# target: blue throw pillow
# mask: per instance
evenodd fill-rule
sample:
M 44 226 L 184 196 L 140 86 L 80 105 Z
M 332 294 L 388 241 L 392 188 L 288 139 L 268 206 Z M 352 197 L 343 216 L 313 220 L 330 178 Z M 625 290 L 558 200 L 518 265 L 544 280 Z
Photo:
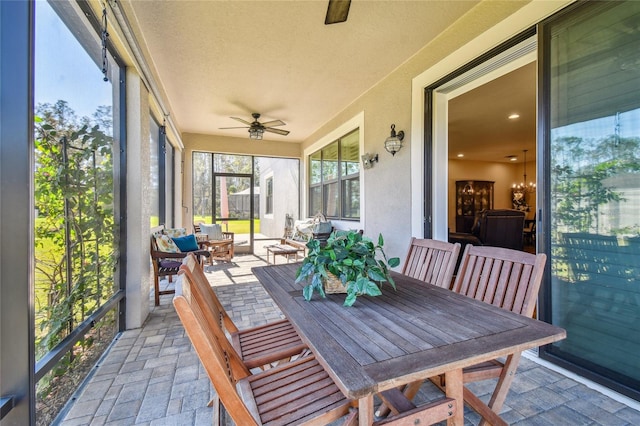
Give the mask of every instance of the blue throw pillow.
M 199 249 L 195 235 L 191 234 L 186 236 L 171 238 L 179 248 L 181 252 L 186 252 L 195 251 Z

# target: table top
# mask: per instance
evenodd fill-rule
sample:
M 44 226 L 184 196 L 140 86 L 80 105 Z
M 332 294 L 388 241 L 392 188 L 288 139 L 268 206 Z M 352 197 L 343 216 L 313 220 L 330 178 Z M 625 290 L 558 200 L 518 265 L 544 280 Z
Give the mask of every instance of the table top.
M 424 379 L 449 371 L 553 342 L 567 337 L 564 330 L 546 323 L 528 318 L 394 272 L 397 292 L 386 282 L 382 289 L 383 295 L 376 297 L 360 296 L 352 308 L 342 306 L 345 294 L 328 295 L 324 300 L 317 295 L 308 303 L 302 296 L 303 283 L 295 284 L 295 274 L 300 263 L 252 268 L 253 272 L 346 396 L 357 399 L 384 390 L 417 380 Z
M 303 248 L 291 246 L 292 245 L 280 244 L 274 244 L 276 245 L 272 245 L 266 246 L 267 251 L 273 252 L 277 254 L 286 253 L 295 253 L 303 250 Z

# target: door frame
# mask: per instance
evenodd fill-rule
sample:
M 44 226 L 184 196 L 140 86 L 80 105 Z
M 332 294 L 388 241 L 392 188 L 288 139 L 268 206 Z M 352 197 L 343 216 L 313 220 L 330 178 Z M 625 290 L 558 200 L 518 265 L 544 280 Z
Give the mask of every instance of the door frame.
M 35 338 L 33 300 L 34 277 L 33 272 L 34 239 L 33 160 L 33 55 L 34 1 L 17 2 L 0 2 L 0 51 L 2 55 L 0 62 L 0 85 L 2 89 L 0 100 L 0 155 L 0 249 L 2 253 L 0 260 L 0 340 L 5 344 L 0 344 L 0 419 L 8 424 L 35 424 Z
M 244 178 L 248 178 L 250 183 L 250 194 L 249 233 L 249 242 L 248 249 L 243 246 L 236 246 L 238 241 L 234 238 L 234 253 L 245 253 L 254 254 L 254 248 L 255 217 L 254 212 L 254 187 L 255 157 L 251 154 L 252 168 L 252 174 L 242 173 L 232 173 L 228 172 L 220 173 L 213 172 L 212 177 L 213 177 L 212 188 L 213 192 L 212 203 L 212 217 L 213 223 L 216 223 L 224 221 L 236 221 L 239 219 L 219 216 L 216 207 L 217 195 L 216 186 L 218 177 Z
M 429 107 L 438 108 L 438 102 L 430 102 L 427 106 L 428 95 L 425 89 L 436 84 L 465 66 L 472 63 L 495 47 L 515 36 L 526 31 L 572 2 L 572 0 L 556 2 L 530 2 L 504 20 L 454 51 L 414 78 L 412 84 L 411 138 L 410 142 L 411 156 L 411 235 L 423 238 L 431 226 L 431 238 L 447 241 L 447 198 L 442 195 L 446 193 L 448 171 L 446 163 L 446 138 L 434 132 L 426 118 L 430 113 Z M 433 159 L 426 158 L 426 146 L 433 147 Z

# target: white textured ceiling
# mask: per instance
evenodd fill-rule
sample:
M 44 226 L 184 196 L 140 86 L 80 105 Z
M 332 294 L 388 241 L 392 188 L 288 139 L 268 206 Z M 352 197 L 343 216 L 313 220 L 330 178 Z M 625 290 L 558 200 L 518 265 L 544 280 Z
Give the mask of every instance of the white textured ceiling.
M 456 158 L 457 154 L 462 153 L 465 160 L 499 162 L 510 162 L 508 156 L 517 156 L 520 163 L 523 159 L 523 150 L 527 149 L 527 160 L 536 159 L 536 63 L 532 62 L 450 100 L 448 113 L 449 123 L 448 128 L 449 150 L 449 158 Z M 507 117 L 516 112 L 520 117 L 512 120 Z
M 287 136 L 265 134 L 265 139 L 299 142 L 303 140 L 426 45 L 431 40 L 476 4 L 477 1 L 398 0 L 376 1 L 353 0 L 347 22 L 325 26 L 324 22 L 328 1 L 191 1 L 185 0 L 153 1 L 125 0 L 128 19 L 136 30 L 141 44 L 145 45 L 172 107 L 172 117 L 183 132 L 237 136 L 247 135 L 246 129 L 222 130 L 218 128 L 240 125 L 229 116 L 241 117 L 249 121 L 251 112 L 262 113 L 261 121 L 282 120 L 288 124 L 282 128 L 292 132 Z

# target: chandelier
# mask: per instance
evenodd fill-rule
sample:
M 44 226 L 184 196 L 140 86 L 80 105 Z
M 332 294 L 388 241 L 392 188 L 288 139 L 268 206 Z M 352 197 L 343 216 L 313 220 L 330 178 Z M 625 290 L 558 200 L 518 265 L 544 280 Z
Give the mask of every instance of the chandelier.
M 523 168 L 523 181 L 518 184 L 514 183 L 512 187 L 514 192 L 525 193 L 532 193 L 536 191 L 536 183 L 532 182 L 527 183 L 526 162 L 527 162 L 526 157 L 528 149 L 523 150 L 524 155 Z

